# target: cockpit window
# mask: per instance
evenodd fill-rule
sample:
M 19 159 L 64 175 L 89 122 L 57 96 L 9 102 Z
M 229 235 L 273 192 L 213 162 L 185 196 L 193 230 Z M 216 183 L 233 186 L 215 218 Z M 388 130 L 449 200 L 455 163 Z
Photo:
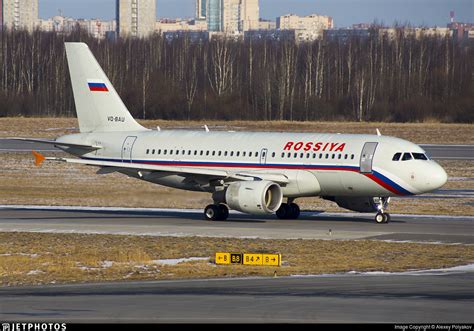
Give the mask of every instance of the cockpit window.
M 417 160 L 428 160 L 428 159 L 425 154 L 421 153 L 412 153 L 414 159 Z
M 404 153 L 402 157 L 402 161 L 412 160 L 410 159 L 412 159 L 412 155 L 409 153 Z
M 402 153 L 398 153 L 394 154 L 394 155 L 392 159 L 394 161 L 399 161 Z

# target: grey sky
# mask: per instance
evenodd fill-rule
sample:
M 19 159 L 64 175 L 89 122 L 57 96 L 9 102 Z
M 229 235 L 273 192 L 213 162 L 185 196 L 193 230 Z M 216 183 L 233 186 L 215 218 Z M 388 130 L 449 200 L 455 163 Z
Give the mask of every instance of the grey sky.
M 414 25 L 445 26 L 449 19 L 449 10 L 456 10 L 456 20 L 462 22 L 474 22 L 474 0 L 260 0 L 260 17 L 274 20 L 277 16 L 289 13 L 304 15 L 315 13 L 332 16 L 337 27 L 349 26 L 353 23 L 372 22 L 376 19 L 389 25 L 396 21 L 403 23 L 408 22 Z M 90 18 L 113 19 L 115 14 L 115 0 L 39 0 L 39 13 L 41 18 L 47 18 L 58 14 L 58 9 L 62 9 L 64 15 L 79 18 Z M 170 18 L 181 17 L 194 17 L 195 0 L 157 0 L 157 16 Z

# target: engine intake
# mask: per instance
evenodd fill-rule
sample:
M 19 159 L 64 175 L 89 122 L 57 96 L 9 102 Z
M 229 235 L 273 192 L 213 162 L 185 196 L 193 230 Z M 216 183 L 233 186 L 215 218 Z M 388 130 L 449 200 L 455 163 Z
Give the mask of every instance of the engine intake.
M 225 199 L 228 206 L 232 209 L 251 214 L 270 214 L 278 210 L 282 202 L 283 196 L 281 188 L 278 184 L 268 181 L 243 181 L 230 184 L 227 188 L 225 194 Z

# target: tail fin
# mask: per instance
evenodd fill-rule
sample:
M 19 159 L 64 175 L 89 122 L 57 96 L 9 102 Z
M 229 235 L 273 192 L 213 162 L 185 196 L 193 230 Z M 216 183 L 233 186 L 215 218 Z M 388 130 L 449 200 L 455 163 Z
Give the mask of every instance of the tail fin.
M 131 115 L 88 47 L 85 43 L 65 43 L 67 57 L 80 131 L 81 132 L 124 131 L 142 131 L 146 129 L 136 122 Z

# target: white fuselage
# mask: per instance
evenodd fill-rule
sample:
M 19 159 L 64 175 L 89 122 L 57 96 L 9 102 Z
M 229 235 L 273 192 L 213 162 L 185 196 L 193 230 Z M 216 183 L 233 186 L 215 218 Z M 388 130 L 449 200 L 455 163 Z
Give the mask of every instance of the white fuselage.
M 445 171 L 434 161 L 427 159 L 392 160 L 396 153 L 426 153 L 417 145 L 395 137 L 370 135 L 299 133 L 234 132 L 214 131 L 216 132 L 174 130 L 166 131 L 155 131 L 135 132 L 100 132 L 76 134 L 61 137 L 56 141 L 87 144 L 103 147 L 96 151 L 85 154 L 79 153 L 73 149 L 65 150 L 86 159 L 132 163 L 148 164 L 206 169 L 222 169 L 236 173 L 250 171 L 254 173 L 277 174 L 286 176 L 289 180 L 288 184 L 282 186 L 283 196 L 288 197 L 321 196 L 376 196 L 385 197 L 418 194 L 434 190 L 445 184 L 447 177 Z M 117 170 L 128 175 L 159 184 L 181 189 L 213 192 L 208 180 L 200 181 L 199 176 L 191 178 L 178 174 L 167 174 L 152 173 L 148 176 L 143 176 L 135 171 Z

